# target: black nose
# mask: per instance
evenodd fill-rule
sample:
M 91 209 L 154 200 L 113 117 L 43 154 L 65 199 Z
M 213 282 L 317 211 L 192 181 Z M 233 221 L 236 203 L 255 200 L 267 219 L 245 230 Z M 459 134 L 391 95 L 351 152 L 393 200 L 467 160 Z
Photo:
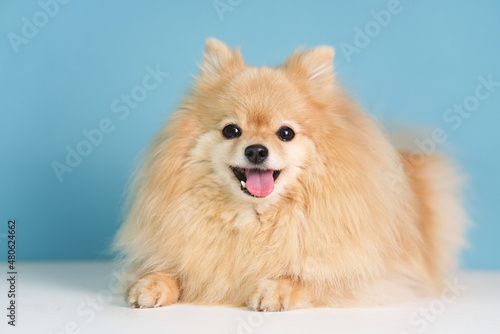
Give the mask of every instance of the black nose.
M 245 148 L 245 155 L 249 161 L 253 163 L 258 164 L 264 161 L 268 156 L 268 150 L 265 146 L 258 144 L 254 145 L 251 145 Z

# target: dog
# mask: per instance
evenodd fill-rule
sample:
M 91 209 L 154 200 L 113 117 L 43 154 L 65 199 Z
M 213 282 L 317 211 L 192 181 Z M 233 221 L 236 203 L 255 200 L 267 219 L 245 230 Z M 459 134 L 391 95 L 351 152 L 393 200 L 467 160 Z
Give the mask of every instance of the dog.
M 327 46 L 295 51 L 281 66 L 259 68 L 246 65 L 239 49 L 233 49 L 212 37 L 207 42 L 199 76 L 192 90 L 151 143 L 132 185 L 126 219 L 116 235 L 114 246 L 130 279 L 126 300 L 134 307 L 146 308 L 163 306 L 178 302 L 208 305 L 246 306 L 254 311 L 277 311 L 315 307 L 362 307 L 392 304 L 440 292 L 446 277 L 455 266 L 457 253 L 464 242 L 464 227 L 467 221 L 460 194 L 463 179 L 455 165 L 442 155 L 397 150 L 374 119 L 365 114 L 345 92 L 336 78 L 333 69 L 334 49 Z

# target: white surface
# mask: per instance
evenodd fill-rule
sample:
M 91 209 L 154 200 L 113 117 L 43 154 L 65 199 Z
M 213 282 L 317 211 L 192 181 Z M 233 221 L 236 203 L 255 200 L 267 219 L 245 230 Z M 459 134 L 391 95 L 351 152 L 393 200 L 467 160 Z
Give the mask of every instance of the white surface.
M 350 333 L 455 333 L 500 333 L 500 272 L 461 272 L 454 279 L 465 289 L 459 289 L 456 295 L 448 291 L 445 299 L 441 298 L 427 300 L 417 304 L 388 308 L 358 309 L 320 309 L 298 310 L 279 313 L 256 313 L 242 308 L 206 307 L 187 305 L 176 305 L 155 309 L 133 309 L 124 304 L 122 295 L 114 295 L 108 303 L 114 280 L 110 278 L 113 270 L 111 263 L 95 262 L 63 263 L 18 263 L 18 274 L 17 324 L 15 328 L 7 325 L 6 311 L 3 307 L 1 333 L 153 333 Z M 7 283 L 5 278 L 0 285 L 3 306 L 7 304 Z M 424 312 L 429 319 L 425 319 Z M 7 269 L 3 266 L 5 274 Z

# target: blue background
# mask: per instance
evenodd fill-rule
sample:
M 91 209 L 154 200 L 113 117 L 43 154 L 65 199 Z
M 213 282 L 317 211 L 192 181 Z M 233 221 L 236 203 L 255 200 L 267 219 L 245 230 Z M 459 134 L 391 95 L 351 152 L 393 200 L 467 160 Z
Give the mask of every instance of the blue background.
M 372 12 L 387 9 L 388 1 L 261 1 L 219 1 L 232 8 L 219 15 L 212 1 L 96 1 L 73 1 L 52 9 L 53 18 L 40 13 L 42 6 L 36 1 L 3 2 L 0 6 L 0 136 L 1 168 L 0 217 L 4 222 L 0 231 L 4 251 L 7 218 L 18 219 L 18 255 L 23 260 L 109 259 L 105 250 L 119 225 L 125 185 L 140 153 L 187 90 L 201 60 L 205 38 L 214 36 L 233 46 L 241 46 L 246 62 L 253 65 L 278 65 L 299 45 L 310 47 L 326 43 L 336 48 L 335 66 L 338 77 L 373 115 L 382 120 L 401 122 L 405 124 L 444 129 L 448 138 L 446 143 L 469 176 L 466 196 L 469 210 L 476 226 L 469 231 L 470 249 L 463 253 L 463 264 L 469 268 L 500 268 L 499 179 L 500 161 L 499 154 L 500 86 L 455 129 L 442 118 L 446 110 L 473 94 L 481 76 L 500 82 L 500 1 L 461 1 L 401 0 L 399 14 L 392 15 L 390 23 L 373 33 L 368 45 L 348 58 L 342 51 L 342 42 L 355 46 L 355 28 L 374 27 Z M 97 128 L 100 120 L 110 118 L 114 127 L 81 163 L 59 181 L 51 165 L 55 161 L 65 163 L 67 145 L 74 148 L 85 138 L 81 131 Z M 142 84 L 148 66 L 157 67 L 170 74 L 122 120 L 111 106 L 112 102 Z M 33 23 L 34 17 L 41 26 L 37 35 L 18 46 L 17 54 L 9 39 L 9 32 L 22 36 L 23 16 Z

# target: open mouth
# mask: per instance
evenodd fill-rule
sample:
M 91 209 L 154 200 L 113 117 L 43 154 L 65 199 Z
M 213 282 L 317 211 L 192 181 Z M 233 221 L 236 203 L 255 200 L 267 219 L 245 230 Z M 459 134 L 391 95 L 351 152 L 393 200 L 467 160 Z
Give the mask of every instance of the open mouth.
M 231 169 L 236 178 L 240 182 L 241 190 L 245 193 L 254 197 L 265 197 L 272 193 L 274 189 L 274 184 L 281 172 L 281 170 L 249 169 L 239 168 L 241 167 L 230 166 Z

